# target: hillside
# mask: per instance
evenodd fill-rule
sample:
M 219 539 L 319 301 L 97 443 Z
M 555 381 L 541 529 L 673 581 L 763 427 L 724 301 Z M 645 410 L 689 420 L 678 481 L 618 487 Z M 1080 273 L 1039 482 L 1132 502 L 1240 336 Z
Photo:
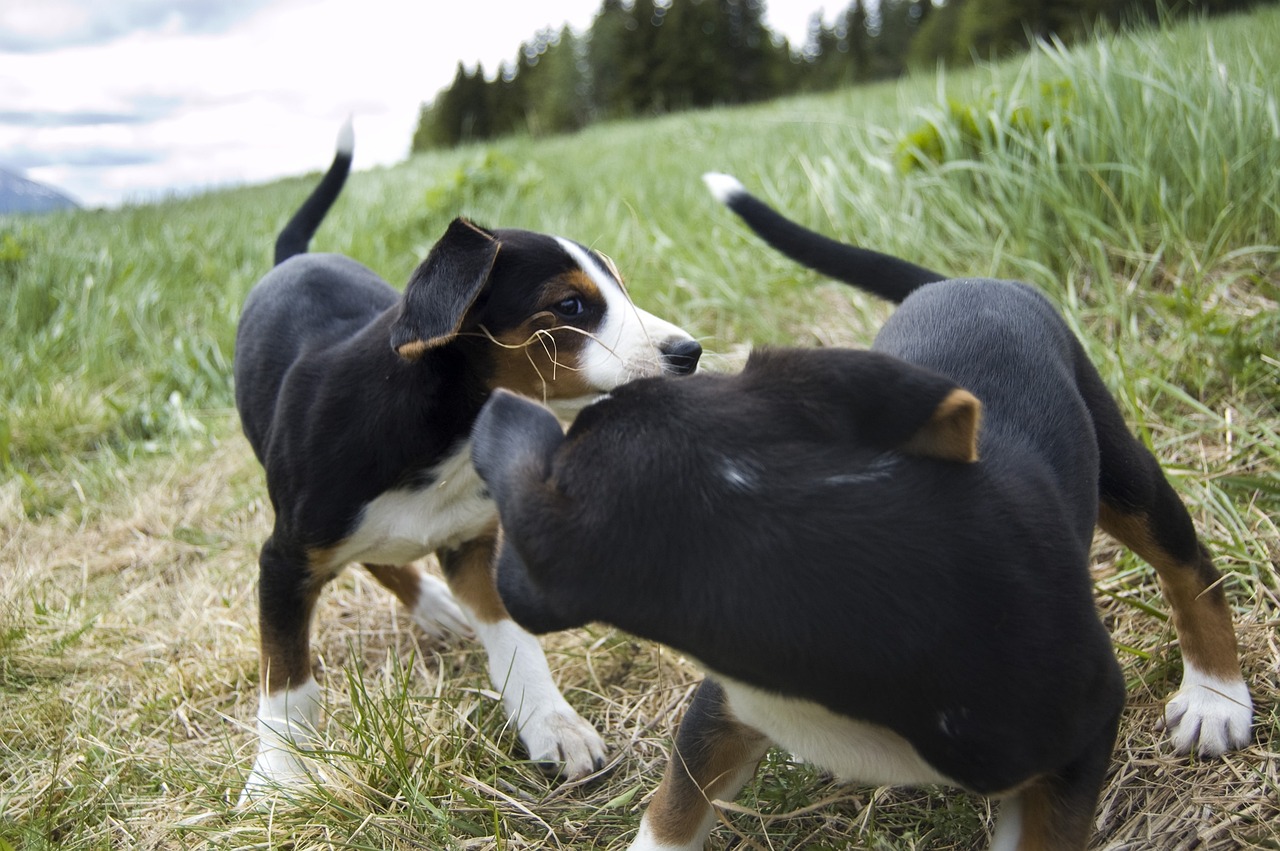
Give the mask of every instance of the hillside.
M 766 104 L 595 126 L 577 135 L 424 153 L 396 167 L 355 173 L 312 248 L 347 253 L 401 285 L 453 216 L 562 234 L 601 249 L 617 262 L 637 303 L 688 328 L 705 344 L 709 368 L 732 369 L 751 344 L 866 345 L 889 309 L 797 268 L 763 247 L 705 193 L 701 173 L 729 171 L 770 202 L 821 231 L 956 273 L 1026 279 L 1061 307 L 1139 436 L 1160 458 L 1222 570 L 1256 707 L 1256 744 L 1217 763 L 1172 756 L 1155 728 L 1180 666 L 1166 605 L 1150 568 L 1100 534 L 1093 553 L 1097 601 L 1129 683 L 1129 703 L 1097 821 L 1096 848 L 1223 850 L 1280 847 L 1280 653 L 1274 628 L 1280 621 L 1280 193 L 1280 8 L 1112 38 L 1068 50 L 1043 49 L 1013 62 Z M 550 662 L 570 701 L 603 731 L 614 758 L 606 775 L 587 785 L 559 788 L 517 757 L 475 646 L 431 642 L 357 569 L 324 593 L 315 642 L 328 701 L 323 732 L 331 783 L 300 807 L 244 812 L 233 809 L 251 759 L 258 682 L 255 556 L 271 526 L 271 504 L 231 406 L 234 329 L 245 294 L 269 266 L 273 238 L 315 181 L 309 177 L 117 210 L 0 218 L 0 640 L 0 848 L 625 849 L 654 785 L 697 671 L 678 655 L 598 626 L 549 638 Z M 743 796 L 725 809 L 711 848 L 946 849 L 985 848 L 991 808 L 963 794 L 846 787 L 775 752 Z
M 16 213 L 38 213 L 75 208 L 79 205 L 68 196 L 53 188 L 0 168 L 0 215 Z

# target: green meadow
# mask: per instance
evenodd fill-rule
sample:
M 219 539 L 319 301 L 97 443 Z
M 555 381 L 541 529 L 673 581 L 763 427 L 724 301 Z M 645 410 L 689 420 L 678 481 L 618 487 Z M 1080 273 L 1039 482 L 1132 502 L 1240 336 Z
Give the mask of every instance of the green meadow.
M 510 140 L 418 156 L 392 168 L 357 171 L 311 247 L 351 255 L 400 286 L 454 216 L 570 236 L 614 257 L 639 305 L 686 327 L 705 344 L 709 369 L 734 369 L 750 345 L 867 345 L 890 308 L 794 266 L 764 246 L 706 193 L 699 175 L 721 170 L 814 229 L 954 274 L 1026 279 L 1060 305 L 1138 433 L 1160 458 L 1222 568 L 1256 709 L 1254 746 L 1209 764 L 1172 755 L 1157 728 L 1163 699 L 1177 688 L 1179 651 L 1153 571 L 1100 533 L 1095 548 L 1096 597 L 1131 686 L 1114 765 L 1097 814 L 1097 848 L 1280 848 L 1280 577 L 1280 6 L 1249 14 L 1112 37 L 957 72 L 924 69 L 900 81 L 759 105 L 596 126 L 570 137 Z M 326 696 L 324 783 L 289 805 L 241 812 L 234 805 L 253 756 L 257 692 L 256 553 L 272 522 L 262 476 L 232 410 L 231 366 L 236 322 L 245 293 L 269 267 L 274 237 L 328 162 L 322 145 L 298 155 L 300 178 L 113 210 L 0 219 L 0 839 L 0 849 L 217 848 L 625 848 L 660 777 L 673 730 L 699 673 L 679 655 L 599 626 L 547 638 L 550 661 L 571 702 L 604 733 L 614 756 L 606 774 L 582 785 L 558 786 L 520 759 L 475 647 L 425 638 L 368 576 L 353 568 L 323 596 L 314 642 Z M 713 849 L 969 849 L 986 847 L 990 805 L 957 791 L 879 789 L 842 785 L 777 751 L 738 800 L 723 805 Z

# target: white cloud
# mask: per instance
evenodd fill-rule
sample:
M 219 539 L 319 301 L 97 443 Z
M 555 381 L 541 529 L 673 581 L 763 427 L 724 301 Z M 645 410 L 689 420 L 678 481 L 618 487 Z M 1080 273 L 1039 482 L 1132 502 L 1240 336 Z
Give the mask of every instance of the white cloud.
M 137 121 L 98 122 L 77 126 L 75 122 L 0 120 L 0 165 L 20 151 L 37 152 L 47 164 L 29 169 L 28 176 L 55 185 L 91 205 L 109 205 L 172 191 L 267 179 L 321 167 L 327 162 L 334 132 L 348 113 L 356 116 L 358 168 L 399 161 L 406 156 L 421 104 L 451 82 L 457 63 L 483 63 L 491 73 L 540 28 L 565 22 L 584 32 L 600 7 L 600 0 L 475 0 L 466 4 L 440 0 L 276 0 L 267 4 L 247 2 L 232 5 L 245 11 L 239 21 L 200 28 L 190 25 L 195 7 L 210 8 L 207 0 L 166 1 L 174 14 L 159 16 L 157 0 L 143 0 L 148 26 L 97 44 L 1 55 L 0 98 L 4 113 L 142 115 Z M 52 39 L 61 26 L 74 43 L 89 24 L 78 18 L 98 0 L 45 0 L 14 5 L 29 10 L 21 25 Z M 806 0 L 773 0 L 768 23 L 795 38 L 802 37 L 811 6 Z M 130 159 L 130 163 L 92 168 L 67 164 L 92 159 L 96 152 L 108 160 Z M 49 18 L 36 17 L 35 9 L 47 10 Z M 17 20 L 6 10 L 3 24 Z
M 132 32 L 148 30 L 160 30 L 172 32 L 213 32 L 222 31 L 244 17 L 250 10 L 279 0 L 113 0 L 109 3 L 80 0 L 41 0 L 37 2 L 11 1 L 0 7 L 0 51 L 35 52 L 78 44 L 85 45 L 105 43 Z

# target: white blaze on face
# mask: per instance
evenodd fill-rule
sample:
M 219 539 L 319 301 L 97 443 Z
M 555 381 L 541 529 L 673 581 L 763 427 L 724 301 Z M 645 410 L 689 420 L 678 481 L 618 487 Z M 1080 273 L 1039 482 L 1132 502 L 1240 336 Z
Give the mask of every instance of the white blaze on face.
M 558 238 L 557 242 L 595 283 L 606 303 L 604 321 L 584 351 L 583 368 L 590 384 L 603 392 L 633 379 L 661 374 L 663 370 L 662 350 L 677 342 L 693 340 L 691 336 L 682 329 L 639 308 L 629 299 L 620 282 L 599 260 L 581 246 L 571 241 Z

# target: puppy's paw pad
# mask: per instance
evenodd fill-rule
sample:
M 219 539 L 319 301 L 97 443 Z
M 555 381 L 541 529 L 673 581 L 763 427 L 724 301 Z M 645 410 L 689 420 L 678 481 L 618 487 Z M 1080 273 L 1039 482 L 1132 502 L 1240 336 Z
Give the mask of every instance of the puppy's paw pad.
M 520 736 L 531 760 L 541 765 L 548 774 L 561 776 L 568 781 L 578 780 L 604 767 L 606 752 L 604 741 L 595 729 L 568 706 L 558 710 L 551 711 L 529 718 L 522 728 Z
M 413 621 L 428 635 L 437 640 L 442 640 L 452 635 L 470 639 L 475 636 L 464 612 L 455 599 L 447 584 L 437 577 L 425 574 L 421 577 L 418 600 L 412 612 Z
M 1244 682 L 1211 681 L 1203 676 L 1195 677 L 1188 675 L 1182 689 L 1168 701 L 1161 727 L 1168 732 L 1172 744 L 1178 754 L 1196 753 L 1200 758 L 1216 758 L 1230 750 L 1246 747 L 1251 740 L 1252 702 Z

